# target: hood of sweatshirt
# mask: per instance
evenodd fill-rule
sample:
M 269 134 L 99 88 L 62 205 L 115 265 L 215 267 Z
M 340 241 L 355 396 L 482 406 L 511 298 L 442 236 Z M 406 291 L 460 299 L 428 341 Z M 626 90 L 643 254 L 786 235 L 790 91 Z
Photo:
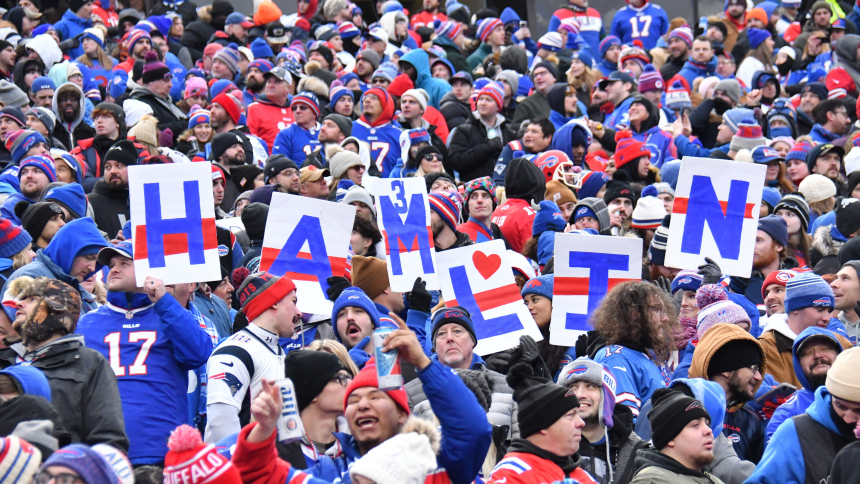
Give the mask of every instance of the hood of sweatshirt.
M 832 332 L 828 330 L 814 326 L 805 329 L 796 337 L 792 347 L 793 365 L 796 376 L 804 388 L 812 392 L 816 390 L 808 381 L 799 362 L 799 358 L 797 353 L 802 343 L 810 338 L 826 338 L 833 342 L 837 350 L 837 354 L 842 352 L 842 345 Z
M 66 275 L 70 274 L 75 257 L 95 254 L 108 245 L 104 238 L 99 231 L 94 221 L 90 218 L 84 217 L 69 222 L 59 229 L 54 237 L 44 250 L 44 254 L 50 258 Z M 101 264 L 96 263 L 96 270 L 101 269 Z

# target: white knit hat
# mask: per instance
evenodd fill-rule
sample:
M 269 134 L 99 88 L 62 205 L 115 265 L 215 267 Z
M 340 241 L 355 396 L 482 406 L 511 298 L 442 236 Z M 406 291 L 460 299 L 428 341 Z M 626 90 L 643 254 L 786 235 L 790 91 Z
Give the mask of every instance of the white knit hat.
M 825 385 L 827 389 L 832 395 L 844 400 L 860 403 L 860 374 L 855 370 L 860 362 L 860 348 L 851 348 L 841 352 L 836 358 L 827 374 Z
M 639 199 L 632 214 L 632 227 L 639 229 L 656 229 L 661 226 L 663 219 L 667 215 L 663 201 L 655 196 L 647 196 Z
M 860 149 L 851 149 L 845 157 L 843 161 L 846 169 L 846 174 L 849 175 L 855 171 L 860 170 Z
M 837 194 L 836 185 L 828 178 L 819 174 L 812 174 L 803 179 L 798 188 L 799 192 L 803 195 L 806 201 L 811 204 L 816 202 L 825 200 Z
M 125 119 L 127 128 L 130 129 L 136 125 L 143 117 L 145 115 L 153 115 L 153 110 L 151 106 L 141 101 L 133 99 L 128 99 L 123 102 L 123 109 L 125 113 Z
M 326 156 L 329 161 L 329 166 L 331 173 L 334 178 L 341 178 L 350 167 L 354 166 L 363 165 L 363 164 L 359 155 L 349 150 L 344 149 L 334 144 L 326 147 Z
M 350 470 L 350 475 L 353 480 L 355 475 L 360 475 L 372 481 L 376 484 L 423 484 L 427 475 L 437 468 L 436 457 L 427 436 L 416 433 L 405 433 L 396 435 L 372 449 L 363 457 L 354 463 Z
M 424 111 L 427 109 L 428 97 L 426 93 L 423 89 L 409 89 L 402 94 L 401 99 L 402 104 L 402 98 L 407 96 L 412 98 L 416 100 L 421 106 Z

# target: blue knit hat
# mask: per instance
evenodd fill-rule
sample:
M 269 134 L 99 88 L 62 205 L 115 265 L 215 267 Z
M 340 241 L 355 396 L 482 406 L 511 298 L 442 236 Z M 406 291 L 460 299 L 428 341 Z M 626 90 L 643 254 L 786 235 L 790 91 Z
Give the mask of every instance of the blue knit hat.
M 600 190 L 610 179 L 604 172 L 593 171 L 583 176 L 581 188 L 578 191 L 578 195 L 580 199 L 592 197 L 595 197 Z
M 454 231 L 456 231 L 462 209 L 462 203 L 459 199 L 459 195 L 449 192 L 444 192 L 440 193 L 433 193 L 429 194 L 429 205 L 431 210 L 436 212 L 449 227 Z
M 554 274 L 546 274 L 530 279 L 524 286 L 521 292 L 523 297 L 530 294 L 536 294 L 552 300 L 553 296 Z
M 336 86 L 331 88 L 329 99 L 330 99 L 329 104 L 330 106 L 334 107 L 340 98 L 348 95 L 354 102 L 354 96 L 353 91 L 343 86 Z
M 554 201 L 540 201 L 540 207 L 534 218 L 532 232 L 534 237 L 548 230 L 556 232 L 560 232 L 564 230 L 566 223 L 561 213 L 561 210 Z
M 255 59 L 265 58 L 268 59 L 274 56 L 274 52 L 265 40 L 261 37 L 254 40 L 250 45 L 250 49 Z
M 47 148 L 47 143 L 45 139 L 39 132 L 27 129 L 9 132 L 6 142 L 7 147 L 11 152 L 12 159 L 14 163 L 21 163 L 27 152 L 39 143 L 43 143 Z
M 576 210 L 574 214 L 574 222 L 581 218 L 586 217 L 590 217 L 597 220 L 597 216 L 593 210 L 589 207 L 584 205 L 580 205 Z
M 84 30 L 81 36 L 80 40 L 82 41 L 86 38 L 90 39 L 94 41 L 103 49 L 105 48 L 104 42 L 97 32 L 94 28 L 89 28 Z
M 772 35 L 766 30 L 754 28 L 748 28 L 747 32 L 751 49 L 755 49 L 763 42 Z
M 599 45 L 599 51 L 600 59 L 602 60 L 611 46 L 616 45 L 621 46 L 622 44 L 621 40 L 617 36 L 609 35 L 602 40 Z
M 36 93 L 42 90 L 47 89 L 56 90 L 56 85 L 50 77 L 46 76 L 42 76 L 37 78 L 32 81 L 31 88 L 32 93 Z
M 42 469 L 52 466 L 63 466 L 71 469 L 81 476 L 81 481 L 89 483 L 120 484 L 119 478 L 104 457 L 97 451 L 83 444 L 72 444 L 56 451 L 42 464 Z
M 248 65 L 248 69 L 252 68 L 256 68 L 260 70 L 264 74 L 270 72 L 274 67 L 272 63 L 268 60 L 263 58 L 257 58 L 252 62 Z M 255 40 L 263 40 L 259 38 Z
M 32 238 L 28 232 L 21 227 L 15 224 L 8 219 L 0 217 L 0 258 L 11 259 L 11 257 L 28 247 L 32 242 Z
M 51 390 L 47 378 L 40 369 L 30 366 L 16 365 L 18 366 L 11 366 L 1 371 L 0 374 L 4 374 L 16 380 L 24 394 L 36 395 L 44 398 L 50 402 L 51 400 Z
M 68 183 L 70 184 L 52 188 L 45 195 L 45 201 L 52 200 L 59 202 L 72 212 L 78 218 L 86 216 L 87 212 L 87 197 L 84 193 L 84 188 L 76 183 Z
M 835 299 L 831 287 L 819 276 L 811 272 L 805 272 L 797 275 L 787 281 L 784 304 L 786 313 L 810 307 L 827 307 L 832 310 L 835 306 Z
M 473 342 L 473 348 L 477 343 L 477 337 L 475 333 L 474 326 L 469 311 L 462 307 L 458 306 L 453 307 L 438 309 L 432 316 L 432 330 L 431 334 L 432 340 L 432 345 L 435 351 L 435 346 L 436 334 L 441 326 L 446 324 L 453 323 L 460 325 L 471 335 Z
M 554 240 L 557 232 L 551 231 L 546 231 L 539 236 L 537 247 L 537 251 L 538 263 L 541 267 L 545 266 L 554 255 Z
M 779 203 L 782 197 L 778 189 L 770 187 L 764 187 L 762 195 L 762 201 L 768 204 L 770 208 L 770 213 L 773 214 L 775 206 Z
M 686 270 L 682 270 L 676 275 L 671 284 L 671 293 L 674 295 L 678 290 L 691 291 L 696 292 L 703 282 L 703 276 L 694 271 Z
M 770 235 L 774 242 L 786 248 L 788 247 L 788 237 L 787 224 L 781 216 L 775 215 L 769 215 L 758 220 L 758 229 Z
M 574 51 L 571 56 L 571 60 L 577 59 L 584 63 L 588 68 L 593 68 L 593 56 L 589 48 L 585 48 L 585 49 Z
M 343 308 L 351 306 L 360 308 L 365 311 L 370 317 L 374 329 L 380 326 L 380 315 L 375 305 L 363 290 L 356 287 L 348 287 L 342 292 L 334 302 L 331 317 L 332 326 L 335 328 L 335 337 L 337 341 L 342 343 L 340 335 L 336 329 L 338 315 Z
M 726 111 L 723 116 L 723 122 L 731 129 L 733 133 L 737 133 L 740 123 L 746 118 L 754 118 L 754 114 L 752 110 L 744 108 L 734 108 Z
M 43 171 L 51 182 L 57 181 L 57 177 L 52 158 L 45 155 L 35 155 L 25 158 L 21 163 L 18 177 L 20 181 L 22 170 L 27 166 L 34 166 Z

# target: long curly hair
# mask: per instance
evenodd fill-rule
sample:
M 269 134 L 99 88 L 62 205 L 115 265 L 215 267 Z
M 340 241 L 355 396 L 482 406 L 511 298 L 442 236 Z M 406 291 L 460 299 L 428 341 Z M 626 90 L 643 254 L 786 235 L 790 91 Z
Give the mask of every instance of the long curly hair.
M 667 294 L 651 283 L 640 281 L 630 281 L 619 284 L 609 291 L 592 316 L 592 325 L 609 344 L 616 344 L 623 340 L 638 342 L 652 351 L 658 364 L 665 363 L 674 347 L 674 335 L 678 329 L 679 323 L 673 307 L 673 303 Z M 661 324 L 652 324 L 652 315 L 656 305 L 668 316 L 668 321 Z

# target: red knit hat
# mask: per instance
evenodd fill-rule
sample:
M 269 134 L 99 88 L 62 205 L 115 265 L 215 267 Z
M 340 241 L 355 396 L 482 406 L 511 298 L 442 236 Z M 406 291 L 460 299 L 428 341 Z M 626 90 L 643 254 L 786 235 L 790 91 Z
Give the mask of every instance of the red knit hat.
M 407 74 L 400 74 L 396 76 L 389 86 L 388 91 L 392 96 L 396 97 L 400 97 L 407 91 L 414 88 L 414 84 Z
M 352 392 L 359 388 L 368 387 L 373 387 L 378 388 L 377 372 L 375 362 L 375 357 L 372 357 L 365 365 L 348 386 L 344 398 L 344 410 L 348 405 L 348 399 Z M 407 413 L 407 415 L 411 413 L 409 408 L 407 393 L 401 385 L 400 389 L 384 391 L 397 405 Z
M 217 452 L 215 446 L 203 443 L 199 431 L 184 423 L 172 432 L 168 442 L 169 452 L 165 455 L 164 482 L 181 482 L 185 484 L 242 484 L 240 472 L 233 466 L 232 462 Z
M 778 284 L 785 287 L 788 281 L 799 273 L 789 270 L 778 270 L 770 272 L 765 279 L 761 287 L 762 298 L 764 298 L 767 287 L 773 284 Z
M 238 124 L 241 114 L 239 108 L 234 100 L 226 92 L 222 92 L 213 99 L 208 109 L 211 111 L 212 105 L 216 103 L 225 109 L 235 124 Z
M 614 157 L 616 169 L 619 169 L 626 164 L 643 156 L 647 156 L 650 158 L 651 154 L 649 150 L 645 147 L 645 143 L 639 141 L 633 138 L 633 133 L 629 130 L 621 130 L 616 133 L 615 137 L 617 145 Z
M 243 311 L 250 323 L 264 312 L 280 301 L 291 292 L 297 288 L 294 283 L 288 276 L 274 276 L 266 272 L 262 272 L 246 278 L 237 290 L 238 297 Z

